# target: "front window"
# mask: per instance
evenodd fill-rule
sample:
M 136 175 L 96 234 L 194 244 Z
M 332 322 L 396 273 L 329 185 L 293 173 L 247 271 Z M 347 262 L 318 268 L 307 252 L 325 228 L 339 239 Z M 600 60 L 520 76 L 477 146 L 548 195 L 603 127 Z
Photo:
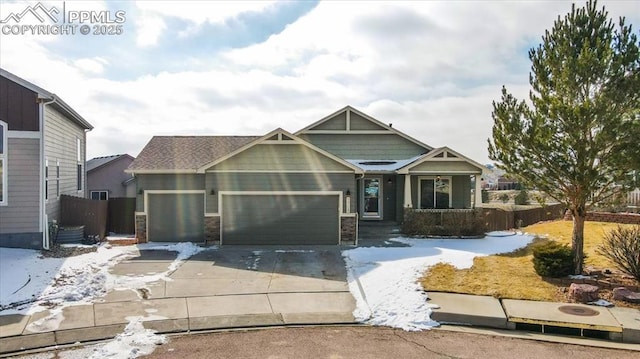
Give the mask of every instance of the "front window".
M 7 194 L 7 147 L 7 137 L 8 127 L 6 123 L 0 120 L 0 205 L 6 204 Z
M 428 177 L 420 178 L 420 197 L 419 208 L 424 209 L 445 209 L 451 207 L 451 177 L 442 177 L 439 176 L 435 177 Z
M 108 200 L 108 191 L 91 191 L 90 195 L 92 200 Z

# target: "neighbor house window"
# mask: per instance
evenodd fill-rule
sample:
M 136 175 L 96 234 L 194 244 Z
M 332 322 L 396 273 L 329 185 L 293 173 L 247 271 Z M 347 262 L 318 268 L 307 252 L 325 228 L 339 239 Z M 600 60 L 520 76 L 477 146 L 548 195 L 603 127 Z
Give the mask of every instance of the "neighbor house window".
M 45 175 L 44 194 L 45 200 L 48 200 L 49 180 L 48 181 L 49 176 L 49 161 L 47 160 L 45 160 Z
M 82 190 L 82 166 L 83 165 L 79 164 L 77 166 L 77 189 L 78 191 Z
M 91 191 L 90 195 L 92 200 L 108 200 L 108 191 Z
M 451 177 L 445 177 L 438 176 L 434 177 L 420 177 L 419 182 L 420 182 L 419 208 L 424 209 L 445 209 L 451 207 Z
M 0 205 L 3 205 L 7 203 L 7 137 L 8 127 L 6 123 L 0 120 Z
M 56 197 L 59 198 L 60 196 L 60 162 L 58 161 L 56 161 Z
M 81 145 L 81 141 L 78 137 L 77 140 L 77 163 L 78 161 L 77 168 L 77 190 L 80 191 L 82 190 L 82 158 Z

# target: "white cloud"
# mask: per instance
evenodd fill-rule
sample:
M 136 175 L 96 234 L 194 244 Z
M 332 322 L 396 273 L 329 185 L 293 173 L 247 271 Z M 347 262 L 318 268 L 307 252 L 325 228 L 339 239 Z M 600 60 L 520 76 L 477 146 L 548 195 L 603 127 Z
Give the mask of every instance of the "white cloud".
M 93 74 L 97 75 L 103 73 L 105 65 L 108 65 L 108 61 L 100 57 L 94 57 L 92 58 L 84 58 L 74 61 L 74 65 L 83 72 L 89 74 Z
M 242 13 L 251 11 L 256 12 L 260 12 L 274 5 L 276 1 L 263 1 L 136 1 L 136 8 L 165 17 L 174 17 L 189 21 L 199 25 L 205 22 L 216 23 L 221 23 Z
M 135 24 L 137 33 L 136 42 L 138 46 L 146 47 L 155 45 L 166 28 L 166 25 L 162 17 L 154 14 L 143 13 L 141 16 L 136 19 Z
M 82 50 L 79 44 L 74 58 L 50 45 L 61 40 L 55 37 L 21 37 L 0 35 L 0 66 L 59 95 L 96 127 L 89 134 L 88 156 L 127 152 L 135 156 L 154 134 L 197 134 L 260 135 L 277 127 L 295 131 L 348 104 L 352 105 L 430 145 L 437 146 L 447 145 L 479 162 L 488 162 L 486 140 L 491 130 L 491 101 L 499 98 L 502 84 L 520 98 L 527 97 L 529 64 L 526 50 L 540 42 L 540 38 L 558 16 L 570 11 L 570 2 L 327 2 L 323 2 L 277 33 L 254 45 L 217 52 L 181 48 L 185 64 L 197 64 L 197 70 L 189 65 L 176 69 L 175 64 L 158 73 L 150 71 L 137 77 L 114 74 L 112 69 L 122 59 Z M 170 17 L 185 20 L 197 27 L 207 22 L 221 22 L 247 11 L 264 11 L 274 4 L 259 2 L 197 2 L 193 3 L 144 1 L 136 4 L 137 9 L 127 13 L 127 18 L 137 29 L 130 41 L 143 49 L 128 44 L 125 36 L 115 43 L 141 63 L 154 63 L 154 69 L 163 68 L 164 54 L 176 56 L 176 44 L 164 45 L 160 40 L 165 32 L 184 30 L 172 28 Z M 613 18 L 626 14 L 638 26 L 638 2 L 603 2 Z

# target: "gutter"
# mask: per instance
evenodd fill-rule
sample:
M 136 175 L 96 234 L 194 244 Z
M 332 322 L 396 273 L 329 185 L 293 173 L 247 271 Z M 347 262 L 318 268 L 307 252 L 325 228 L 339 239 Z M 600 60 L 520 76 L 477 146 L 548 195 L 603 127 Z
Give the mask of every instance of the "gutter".
M 45 196 L 45 191 L 49 189 L 44 187 L 45 158 L 44 154 L 45 146 L 44 142 L 45 136 L 45 106 L 54 102 L 55 102 L 55 98 L 39 98 L 39 123 L 41 135 L 40 138 L 40 168 L 39 172 L 40 182 L 39 180 L 40 188 L 39 194 L 40 224 L 40 230 L 42 233 L 42 243 L 43 249 L 48 250 L 50 249 L 50 242 L 48 226 L 48 217 L 46 213 Z

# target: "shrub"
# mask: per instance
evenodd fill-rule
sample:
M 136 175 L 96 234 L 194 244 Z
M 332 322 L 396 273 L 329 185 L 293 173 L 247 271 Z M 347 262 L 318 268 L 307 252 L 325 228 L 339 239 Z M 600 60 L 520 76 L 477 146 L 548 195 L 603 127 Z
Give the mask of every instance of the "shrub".
M 402 224 L 402 233 L 408 235 L 452 236 L 474 236 L 483 235 L 486 231 L 486 227 L 483 217 L 479 211 L 467 211 L 463 212 L 459 211 L 444 212 L 438 211 L 422 211 L 406 209 L 403 223 Z
M 525 189 L 521 189 L 517 196 L 514 199 L 514 203 L 517 205 L 525 205 L 529 204 L 529 200 L 528 193 Z
M 554 241 L 547 241 L 533 247 L 533 260 L 534 268 L 537 274 L 544 277 L 563 277 L 571 274 L 573 267 L 573 258 L 571 248 L 567 246 Z
M 499 196 L 499 201 L 500 199 L 503 203 L 507 203 L 509 200 L 509 195 L 505 193 L 503 193 L 503 194 Z
M 603 243 L 595 251 L 602 255 L 614 263 L 618 269 L 632 276 L 640 282 L 640 224 L 629 228 L 619 226 L 604 236 Z

